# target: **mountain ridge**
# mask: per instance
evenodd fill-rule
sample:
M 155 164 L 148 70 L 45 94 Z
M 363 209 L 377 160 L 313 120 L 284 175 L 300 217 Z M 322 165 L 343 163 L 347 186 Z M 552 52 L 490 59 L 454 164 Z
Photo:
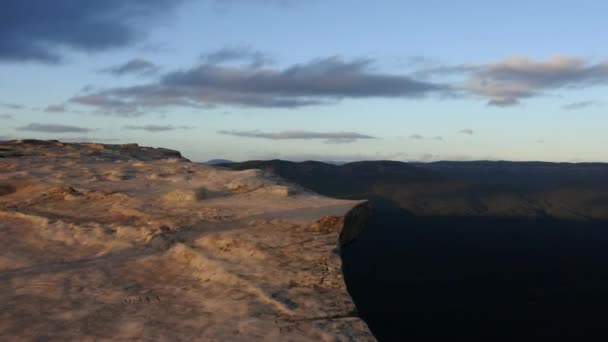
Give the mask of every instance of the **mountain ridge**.
M 521 216 L 525 217 L 544 216 L 573 219 L 608 219 L 607 201 L 608 195 L 608 164 L 593 164 L 592 177 L 587 174 L 589 170 L 586 166 L 565 164 L 513 162 L 442 162 L 425 165 L 393 161 L 367 161 L 336 165 L 316 161 L 294 162 L 279 160 L 259 161 L 225 164 L 219 165 L 234 170 L 259 169 L 274 173 L 287 180 L 301 185 L 321 194 L 340 198 L 357 199 L 370 199 L 378 205 L 385 205 L 389 201 L 415 215 L 446 215 Z M 481 163 L 482 167 L 475 167 Z

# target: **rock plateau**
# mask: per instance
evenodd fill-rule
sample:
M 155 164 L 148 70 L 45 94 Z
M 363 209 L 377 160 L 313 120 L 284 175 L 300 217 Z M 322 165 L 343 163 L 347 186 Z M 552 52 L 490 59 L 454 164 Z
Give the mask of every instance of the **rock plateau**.
M 53 141 L 24 140 L 0 143 L 0 340 L 62 340 L 247 341 L 260 340 L 283 341 L 358 341 L 375 340 L 358 315 L 343 282 L 338 248 L 356 237 L 364 225 L 368 209 L 365 203 L 334 199 L 318 195 L 259 170 L 235 171 L 190 162 L 175 151 L 130 145 L 70 144 Z

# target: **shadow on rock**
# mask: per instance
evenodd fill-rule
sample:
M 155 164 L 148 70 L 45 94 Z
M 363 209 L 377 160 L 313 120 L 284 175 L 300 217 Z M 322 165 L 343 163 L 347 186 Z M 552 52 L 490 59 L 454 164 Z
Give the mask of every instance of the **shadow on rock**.
M 390 201 L 371 199 L 372 213 L 367 228 L 357 241 L 342 250 L 343 267 L 346 283 L 362 317 L 380 341 L 420 341 L 462 337 L 469 340 L 514 341 L 545 339 L 579 341 L 606 340 L 608 332 L 602 319 L 608 309 L 608 224 L 604 221 L 568 221 L 545 218 L 467 217 L 417 217 Z

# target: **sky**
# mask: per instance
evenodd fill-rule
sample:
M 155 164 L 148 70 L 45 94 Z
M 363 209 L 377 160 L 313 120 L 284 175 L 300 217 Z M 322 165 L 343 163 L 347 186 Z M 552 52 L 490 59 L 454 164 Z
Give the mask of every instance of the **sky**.
M 343 161 L 387 159 L 409 161 L 464 160 L 538 160 L 567 162 L 608 161 L 608 75 L 608 47 L 605 43 L 608 2 L 584 0 L 493 1 L 463 0 L 459 1 L 267 0 L 108 0 L 104 1 L 58 0 L 2 0 L 0 15 L 0 140 L 30 138 L 69 141 L 92 141 L 111 144 L 130 143 L 175 149 L 195 162 L 218 158 L 234 160 L 269 159 Z

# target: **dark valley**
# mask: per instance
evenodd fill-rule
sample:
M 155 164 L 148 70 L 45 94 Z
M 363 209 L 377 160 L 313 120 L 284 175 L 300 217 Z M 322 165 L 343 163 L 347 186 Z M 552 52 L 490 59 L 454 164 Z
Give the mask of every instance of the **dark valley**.
M 343 268 L 348 288 L 364 318 L 380 341 L 433 340 L 458 336 L 487 341 L 558 340 L 600 340 L 608 336 L 600 322 L 608 305 L 608 164 L 587 164 L 507 162 L 445 162 L 412 164 L 388 161 L 357 162 L 339 166 L 317 162 L 296 163 L 278 160 L 223 164 L 229 168 L 239 170 L 255 168 L 268 171 L 322 194 L 339 198 L 368 199 L 373 211 L 368 228 L 360 239 L 342 250 Z

